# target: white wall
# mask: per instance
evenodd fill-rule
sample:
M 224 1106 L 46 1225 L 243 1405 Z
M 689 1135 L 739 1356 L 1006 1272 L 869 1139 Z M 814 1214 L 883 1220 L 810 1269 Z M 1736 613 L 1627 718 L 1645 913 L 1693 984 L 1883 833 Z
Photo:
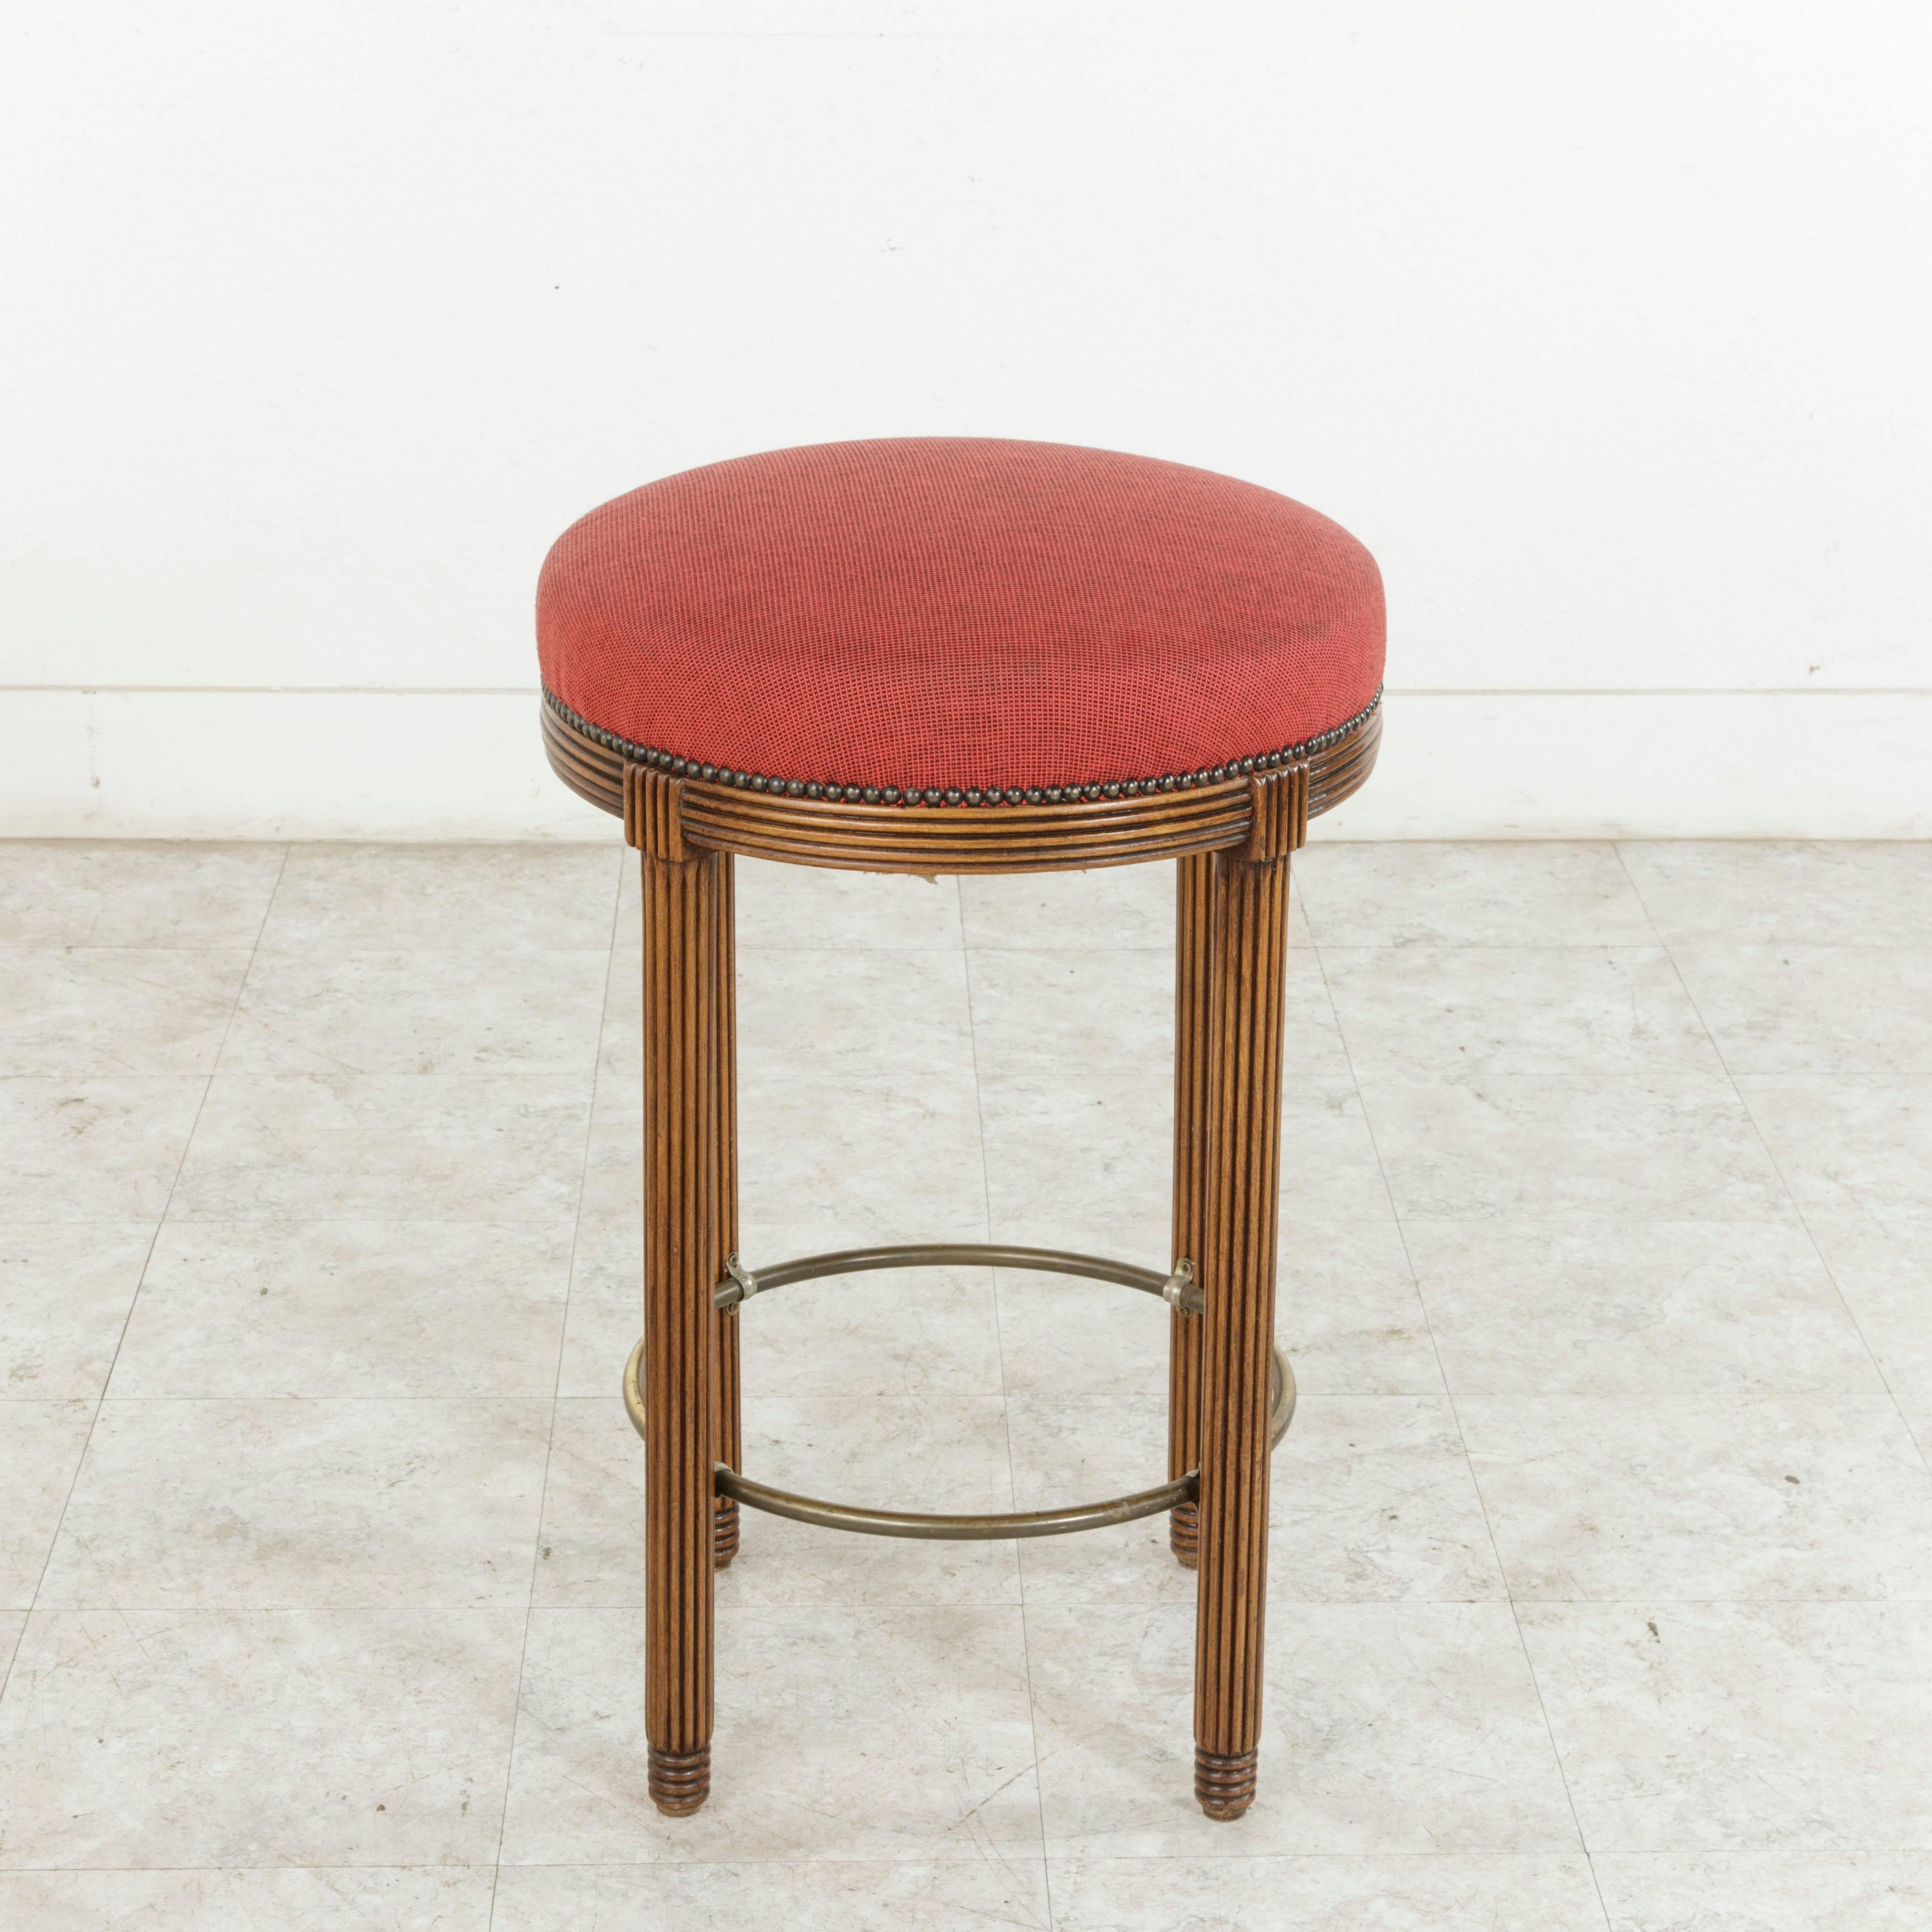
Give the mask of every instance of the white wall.
M 541 765 L 529 606 L 548 541 L 584 508 L 639 482 L 728 454 L 812 440 L 925 432 L 1030 436 L 1121 447 L 1227 470 L 1312 502 L 1358 533 L 1383 563 L 1391 609 L 1388 747 L 1375 784 L 1334 823 L 1360 836 L 1616 832 L 1927 836 L 1932 730 L 1932 266 L 1924 103 L 1932 94 L 1932 9 L 1868 0 L 1666 0 L 1118 5 L 1097 0 L 69 0 L 8 10 L 0 57 L 0 831 L 601 836 Z

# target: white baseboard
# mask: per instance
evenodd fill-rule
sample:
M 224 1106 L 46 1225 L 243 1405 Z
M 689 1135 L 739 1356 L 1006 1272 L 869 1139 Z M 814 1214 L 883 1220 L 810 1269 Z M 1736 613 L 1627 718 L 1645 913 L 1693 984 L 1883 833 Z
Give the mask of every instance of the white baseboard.
M 0 836 L 196 838 L 592 839 L 614 836 L 614 821 L 572 796 L 549 772 L 540 747 L 536 692 L 482 692 L 0 689 Z M 1412 693 L 1390 692 L 1379 768 L 1365 791 L 1316 827 L 1316 837 L 1374 839 L 1640 837 L 1932 838 L 1932 692 Z
M 1322 824 L 1321 836 L 1370 839 L 1567 838 L 1924 838 L 1932 836 L 1932 692 L 1390 694 L 1378 766 L 1367 788 Z
M 549 771 L 540 743 L 537 693 L 530 692 L 290 692 L 182 690 L 45 691 L 0 692 L 0 829 L 13 836 L 198 838 L 595 839 L 609 836 L 613 820 L 568 791 Z

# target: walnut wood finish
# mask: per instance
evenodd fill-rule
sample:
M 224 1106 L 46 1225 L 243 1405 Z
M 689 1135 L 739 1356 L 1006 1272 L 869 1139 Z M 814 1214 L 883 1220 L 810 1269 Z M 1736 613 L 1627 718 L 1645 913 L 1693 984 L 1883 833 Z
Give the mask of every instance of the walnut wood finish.
M 710 1197 L 716 1220 L 716 1252 L 721 1260 L 737 1249 L 738 1222 L 735 1001 L 735 890 L 732 854 L 716 853 L 716 886 L 712 900 L 714 971 L 712 1008 L 717 1121 L 710 1147 L 715 1162 Z M 628 842 L 687 861 L 693 854 L 683 832 L 683 782 L 630 764 L 622 772 L 620 798 Z M 742 1466 L 739 1334 L 736 1309 L 718 1311 L 713 1351 L 716 1370 L 716 1461 L 736 1470 Z M 728 1567 L 740 1547 L 740 1514 L 736 1500 L 722 1495 L 715 1498 L 715 1558 L 717 1568 Z
M 835 868 L 954 874 L 1050 870 L 1136 862 L 1238 843 L 1247 830 L 1246 782 L 1240 779 L 1156 798 L 1034 806 L 898 808 L 779 799 L 700 784 L 692 788 L 687 815 L 692 836 L 751 856 Z
M 738 1246 L 738 1203 L 735 975 L 735 884 L 732 855 L 723 852 L 717 856 L 718 889 L 716 897 L 716 1015 L 718 1121 L 713 1141 L 716 1162 L 713 1204 L 718 1225 L 717 1251 L 722 1257 L 735 1253 Z M 734 1470 L 742 1468 L 738 1312 L 735 1307 L 716 1312 L 716 1462 Z M 740 1531 L 740 1508 L 734 1498 L 721 1495 L 715 1497 L 715 1568 L 726 1568 L 738 1552 Z
M 700 848 L 827 868 L 917 874 L 1036 872 L 1139 862 L 1241 847 L 1251 839 L 1256 786 L 1276 784 L 1286 772 L 1304 772 L 1298 801 L 1282 798 L 1300 820 L 1332 808 L 1365 783 L 1380 742 L 1382 713 L 1379 706 L 1357 728 L 1299 766 L 1150 796 L 1040 806 L 872 806 L 760 794 L 633 764 L 572 727 L 545 704 L 539 705 L 546 752 L 558 776 L 588 801 L 624 817 L 633 844 L 631 814 L 638 788 L 627 772 L 680 788 L 682 836 Z
M 1183 857 L 1177 864 L 1174 1092 L 1172 1263 L 1186 1256 L 1198 1263 L 1205 1219 L 1207 1085 L 1210 1054 L 1208 1033 L 1210 889 L 1214 861 L 1210 854 Z M 1176 1311 L 1171 1315 L 1168 1473 L 1171 1480 L 1199 1466 L 1200 1319 Z M 1174 1555 L 1184 1568 L 1197 1568 L 1198 1504 L 1181 1503 L 1169 1513 L 1169 1539 Z
M 1198 855 L 1177 862 L 1176 994 L 1172 1247 L 1174 1258 L 1193 1258 L 1200 1280 L 1208 1214 L 1209 1132 L 1215 1043 L 1211 1037 L 1215 858 Z M 1170 1479 L 1201 1466 L 1202 1323 L 1177 1312 L 1171 1320 L 1168 1466 Z M 1270 862 L 1305 843 L 1309 801 L 1308 769 L 1299 766 L 1252 780 L 1253 803 L 1248 838 L 1240 854 L 1252 862 Z M 1184 1503 L 1170 1513 L 1170 1545 L 1178 1561 L 1186 1568 L 1198 1568 L 1199 1504 Z
M 1196 998 L 1206 1006 L 1204 1221 L 1196 1264 L 1206 1304 L 1200 1320 L 1198 1550 L 1196 1688 L 1196 1797 L 1210 1819 L 1238 1818 L 1253 1800 L 1261 1714 L 1270 1460 L 1270 1371 L 1274 1328 L 1288 856 L 1304 822 L 1291 773 L 1258 784 L 1255 836 L 1242 852 L 1214 854 L 1208 883 L 1204 979 Z
M 674 782 L 642 772 L 628 790 L 626 822 L 644 848 L 644 1340 L 648 1430 L 646 1442 L 646 1711 L 650 1796 L 660 1811 L 682 1816 L 698 1810 L 708 1793 L 713 1712 L 714 1454 L 719 1438 L 717 1348 L 719 1318 L 712 1298 L 720 1271 L 719 936 L 723 861 L 714 851 L 684 854 Z
M 875 808 L 750 793 L 620 760 L 544 706 L 543 726 L 552 766 L 580 794 L 623 817 L 627 840 L 644 852 L 646 1132 L 646 1724 L 652 1801 L 674 1816 L 697 1810 L 710 1788 L 714 1571 L 737 1550 L 736 1505 L 715 1495 L 712 1459 L 736 1469 L 740 1460 L 736 1312 L 716 1310 L 712 1292 L 737 1238 L 732 854 L 737 853 L 836 868 L 910 872 L 1042 871 L 1173 858 L 1178 860 L 1174 1254 L 1193 1260 L 1205 1312 L 1173 1322 L 1169 1472 L 1200 1471 L 1197 1504 L 1171 1511 L 1169 1536 L 1178 1558 L 1198 1568 L 1196 1795 L 1210 1817 L 1236 1818 L 1252 1802 L 1261 1706 L 1288 855 L 1303 842 L 1307 820 L 1364 782 L 1379 745 L 1381 713 L 1301 764 L 1156 796 L 1038 806 Z

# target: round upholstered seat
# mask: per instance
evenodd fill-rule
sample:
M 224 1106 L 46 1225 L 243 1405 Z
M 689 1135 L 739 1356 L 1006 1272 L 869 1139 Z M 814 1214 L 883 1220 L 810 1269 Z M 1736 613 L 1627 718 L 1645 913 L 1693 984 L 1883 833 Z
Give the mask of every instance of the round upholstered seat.
M 1122 784 L 1302 755 L 1354 726 L 1377 701 L 1384 655 L 1381 580 L 1369 553 L 1337 524 L 1279 494 L 1197 468 L 1105 451 L 1009 440 L 917 439 L 808 446 L 722 462 L 649 484 L 590 512 L 558 540 L 544 566 L 537 599 L 539 653 L 548 700 L 572 725 L 630 756 L 769 786 L 918 796 L 931 790 L 1018 800 L 1042 789 Z

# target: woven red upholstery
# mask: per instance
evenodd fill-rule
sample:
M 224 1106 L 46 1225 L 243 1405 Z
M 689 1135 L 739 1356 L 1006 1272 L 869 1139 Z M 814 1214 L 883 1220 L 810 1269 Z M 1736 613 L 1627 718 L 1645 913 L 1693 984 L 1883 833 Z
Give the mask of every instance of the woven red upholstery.
M 1382 583 L 1369 553 L 1335 524 L 1278 494 L 1198 469 L 1104 451 L 1024 442 L 922 439 L 808 446 L 726 461 L 650 484 L 592 512 L 559 539 L 544 566 L 538 594 L 538 647 L 545 688 L 571 713 L 628 744 L 764 778 L 882 787 L 1040 787 L 1149 778 L 1289 748 L 1355 718 L 1378 692 L 1384 643 Z

